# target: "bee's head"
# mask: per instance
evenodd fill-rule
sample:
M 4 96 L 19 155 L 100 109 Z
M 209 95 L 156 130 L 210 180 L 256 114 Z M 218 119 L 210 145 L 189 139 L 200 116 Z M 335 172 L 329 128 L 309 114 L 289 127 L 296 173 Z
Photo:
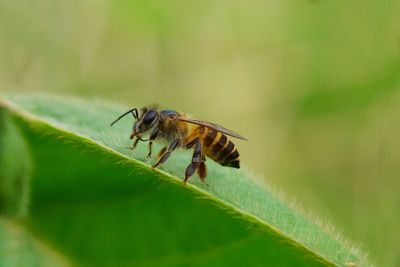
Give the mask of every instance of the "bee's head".
M 133 130 L 131 136 L 131 140 L 135 135 L 140 134 L 146 132 L 153 128 L 157 123 L 159 118 L 159 114 L 157 110 L 153 108 L 148 108 L 146 107 L 141 109 L 140 116 L 136 117 L 137 120 L 135 122 L 133 126 Z
M 138 110 L 135 108 L 129 110 L 123 114 L 112 123 L 111 126 L 123 117 L 131 113 L 135 119 L 136 120 L 133 126 L 132 132 L 130 136 L 131 140 L 132 139 L 136 136 L 140 139 L 142 140 L 140 136 L 140 134 L 144 133 L 150 130 L 151 129 L 158 123 L 159 115 L 158 111 L 154 108 L 149 108 L 145 107 L 140 110 L 140 114 L 138 114 Z

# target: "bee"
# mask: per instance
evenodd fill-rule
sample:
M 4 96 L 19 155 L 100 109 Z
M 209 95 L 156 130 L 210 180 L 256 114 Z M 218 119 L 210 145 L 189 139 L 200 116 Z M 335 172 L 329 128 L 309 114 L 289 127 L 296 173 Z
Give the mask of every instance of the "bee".
M 240 168 L 239 153 L 233 142 L 229 140 L 227 136 L 233 137 L 244 140 L 248 140 L 240 135 L 217 124 L 191 118 L 184 114 L 171 109 L 160 110 L 154 107 L 143 107 L 139 113 L 137 108 L 133 108 L 127 111 L 110 124 L 113 125 L 126 115 L 131 114 L 135 120 L 130 138 L 133 142 L 132 151 L 136 147 L 139 141 L 149 141 L 149 151 L 147 157 L 150 158 L 152 153 L 152 145 L 154 141 L 163 141 L 169 144 L 161 149 L 158 156 L 158 162 L 152 167 L 155 168 L 164 163 L 170 158 L 172 152 L 177 148 L 192 149 L 194 150 L 190 164 L 186 167 L 185 174 L 184 183 L 186 183 L 196 170 L 202 182 L 204 182 L 207 175 L 206 164 L 205 166 L 206 157 L 210 158 L 223 166 L 236 168 Z M 142 134 L 150 134 L 148 139 L 143 139 Z

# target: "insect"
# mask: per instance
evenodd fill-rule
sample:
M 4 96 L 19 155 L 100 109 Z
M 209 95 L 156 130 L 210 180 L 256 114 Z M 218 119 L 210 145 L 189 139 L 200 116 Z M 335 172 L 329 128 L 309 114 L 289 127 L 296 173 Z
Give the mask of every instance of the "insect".
M 167 161 L 170 157 L 172 152 L 178 147 L 186 149 L 194 149 L 193 155 L 190 163 L 187 167 L 185 173 L 184 184 L 193 175 L 196 170 L 202 182 L 204 182 L 207 175 L 205 162 L 207 156 L 221 165 L 236 168 L 240 168 L 239 154 L 233 143 L 226 137 L 229 136 L 244 140 L 248 140 L 240 135 L 217 124 L 191 118 L 182 113 L 170 109 L 160 110 L 155 107 L 143 107 L 139 112 L 137 108 L 130 109 L 117 118 L 111 125 L 113 125 L 126 115 L 131 114 L 135 120 L 130 137 L 133 142 L 131 149 L 135 149 L 139 141 L 149 141 L 149 152 L 147 156 L 150 158 L 152 153 L 152 145 L 154 141 L 161 140 L 169 144 L 160 150 L 158 157 L 158 161 L 153 167 L 157 167 Z M 143 139 L 142 134 L 150 134 L 148 139 Z

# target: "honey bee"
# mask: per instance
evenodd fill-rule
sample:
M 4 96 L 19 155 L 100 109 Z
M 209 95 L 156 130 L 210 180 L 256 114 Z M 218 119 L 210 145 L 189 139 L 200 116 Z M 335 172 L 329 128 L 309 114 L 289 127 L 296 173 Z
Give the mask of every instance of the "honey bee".
M 158 162 L 152 167 L 155 168 L 164 163 L 170 158 L 172 152 L 178 147 L 186 149 L 194 148 L 194 150 L 191 162 L 187 167 L 185 173 L 184 183 L 186 183 L 196 170 L 202 182 L 204 182 L 207 175 L 206 164 L 205 166 L 206 156 L 223 166 L 236 168 L 240 168 L 239 154 L 233 143 L 226 137 L 229 136 L 244 140 L 248 140 L 240 135 L 217 124 L 191 118 L 184 114 L 176 111 L 167 109 L 163 110 L 153 107 L 143 107 L 139 113 L 137 108 L 130 109 L 117 118 L 111 125 L 111 126 L 128 114 L 132 114 L 135 120 L 132 131 L 129 138 L 134 141 L 131 150 L 135 148 L 139 141 L 149 141 L 149 152 L 147 157 L 151 158 L 153 141 L 160 140 L 170 144 L 161 149 L 158 156 Z M 149 133 L 149 139 L 143 139 L 141 135 Z

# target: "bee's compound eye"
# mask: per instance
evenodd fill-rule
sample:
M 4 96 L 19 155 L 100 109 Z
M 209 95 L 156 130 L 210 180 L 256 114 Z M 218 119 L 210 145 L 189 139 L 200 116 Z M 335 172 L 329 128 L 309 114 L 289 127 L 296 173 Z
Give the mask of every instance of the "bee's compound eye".
M 156 118 L 157 116 L 157 112 L 155 110 L 151 110 L 147 112 L 144 116 L 142 122 L 143 124 L 148 125 L 152 123 Z

